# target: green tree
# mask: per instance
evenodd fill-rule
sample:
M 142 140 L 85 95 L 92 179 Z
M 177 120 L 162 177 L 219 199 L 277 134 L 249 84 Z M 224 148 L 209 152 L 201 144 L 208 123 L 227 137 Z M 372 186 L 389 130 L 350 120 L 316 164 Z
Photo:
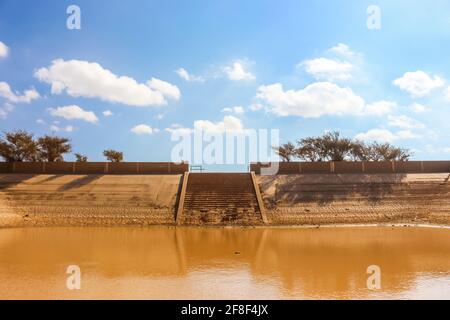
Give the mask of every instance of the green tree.
M 18 131 L 5 132 L 4 137 L 0 139 L 0 155 L 5 161 L 10 162 L 37 161 L 39 160 L 38 146 L 37 142 L 33 138 L 33 134 L 29 133 L 24 130 L 16 130 Z
M 88 161 L 88 157 L 79 153 L 76 153 L 74 154 L 76 158 L 76 162 L 86 162 Z
M 113 162 L 119 162 L 123 161 L 123 152 L 116 151 L 116 150 L 109 149 L 103 151 L 103 155 L 107 158 L 108 161 Z
M 64 161 L 63 155 L 67 153 L 71 152 L 71 145 L 68 138 L 64 138 L 62 137 L 45 135 L 45 136 L 39 138 L 38 141 L 40 157 L 42 161 L 54 162 L 59 161 Z
M 309 161 L 343 161 L 347 159 L 351 156 L 353 148 L 353 143 L 351 139 L 341 137 L 339 132 L 329 132 L 321 136 L 304 138 L 298 141 L 297 154 L 299 158 Z
M 321 152 L 323 156 L 326 160 L 333 161 L 344 161 L 350 157 L 353 149 L 353 141 L 350 139 L 341 137 L 339 132 L 335 131 L 324 134 L 322 137 L 318 137 L 319 141 L 319 145 L 322 148 Z
M 388 143 L 384 143 L 380 144 L 381 143 L 374 142 L 368 147 L 371 149 L 369 153 L 370 153 L 372 158 L 368 160 L 379 161 L 408 161 L 412 154 L 411 150 L 396 147 Z
M 287 162 L 289 162 L 297 155 L 295 146 L 293 143 L 289 142 L 284 144 L 283 144 L 278 147 L 273 147 L 273 148 L 277 154 L 281 157 L 282 161 Z

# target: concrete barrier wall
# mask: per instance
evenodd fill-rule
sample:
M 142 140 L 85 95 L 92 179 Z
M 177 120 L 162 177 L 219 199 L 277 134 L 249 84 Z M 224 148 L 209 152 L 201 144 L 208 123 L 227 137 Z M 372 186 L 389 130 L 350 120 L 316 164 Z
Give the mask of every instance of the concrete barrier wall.
M 82 162 L 78 163 L 75 163 L 74 166 L 73 173 L 78 174 L 103 174 L 107 172 L 106 168 L 109 164 L 110 163 L 94 162 L 88 162 L 80 163 Z
M 73 163 L 60 162 L 58 163 L 54 162 L 56 163 L 43 163 L 44 171 L 45 173 L 50 174 L 63 174 L 67 172 L 73 172 L 74 167 Z
M 315 163 L 309 162 L 303 162 L 305 163 L 300 163 L 301 171 L 301 173 L 306 173 L 304 174 L 313 173 L 330 173 L 331 171 L 331 163 L 327 162 L 319 162 Z
M 449 166 L 450 166 L 448 161 L 424 161 L 423 163 L 424 171 L 427 172 L 434 173 L 445 172 L 449 172 Z
M 450 173 L 450 161 L 407 161 L 403 162 L 379 161 L 368 161 L 358 162 L 342 161 L 340 162 L 280 162 L 279 167 L 278 174 L 302 174 L 325 173 L 329 173 L 342 174 L 346 173 L 353 174 L 358 174 L 397 173 Z M 271 164 L 259 163 L 250 163 L 250 171 L 254 171 L 257 175 L 261 173 L 261 168 L 267 167 Z
M 189 165 L 166 162 L 122 162 L 118 163 L 96 162 L 18 162 L 12 163 L 0 162 L 0 173 L 13 173 L 36 174 L 125 174 L 181 174 L 189 170 Z
M 386 161 L 374 161 L 370 162 L 364 162 L 364 173 L 374 173 L 372 174 L 381 173 L 395 173 L 395 167 L 394 162 Z
M 362 173 L 363 171 L 363 163 L 361 162 L 334 162 L 334 173 Z

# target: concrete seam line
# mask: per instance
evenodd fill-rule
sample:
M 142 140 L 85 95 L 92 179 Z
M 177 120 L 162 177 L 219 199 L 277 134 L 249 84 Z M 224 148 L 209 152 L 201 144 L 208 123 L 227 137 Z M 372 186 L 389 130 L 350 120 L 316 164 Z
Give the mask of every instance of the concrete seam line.
M 254 188 L 254 190 L 257 200 L 260 211 L 261 216 L 264 224 L 267 224 L 268 222 L 265 210 L 264 203 L 263 203 L 261 194 L 259 188 L 258 184 L 257 184 L 255 172 L 251 171 L 253 172 L 250 173 Z
M 183 178 L 182 186 L 177 210 L 175 220 L 178 225 L 181 224 L 181 219 L 184 208 L 184 204 L 187 186 L 188 179 L 189 175 L 189 172 L 185 172 Z

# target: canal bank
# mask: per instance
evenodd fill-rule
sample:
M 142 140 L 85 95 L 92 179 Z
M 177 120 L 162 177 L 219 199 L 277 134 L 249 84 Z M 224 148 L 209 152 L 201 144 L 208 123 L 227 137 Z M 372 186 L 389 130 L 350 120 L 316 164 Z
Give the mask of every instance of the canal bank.
M 223 212 L 236 211 L 236 215 L 227 215 L 225 220 L 218 219 L 221 213 L 213 208 L 199 209 L 191 219 L 185 219 L 189 225 L 242 226 L 286 226 L 360 224 L 417 224 L 450 225 L 450 187 L 448 173 L 381 174 L 291 174 L 268 176 L 256 176 L 254 181 L 260 192 L 266 220 L 239 219 L 249 214 L 247 208 L 225 208 Z M 0 174 L 0 227 L 37 226 L 130 226 L 175 225 L 182 192 L 183 174 L 140 175 L 70 174 Z M 250 214 L 258 215 L 258 199 L 254 198 Z M 241 193 L 247 190 L 239 189 Z M 196 196 L 191 196 L 191 202 Z M 211 184 L 207 189 L 212 190 Z

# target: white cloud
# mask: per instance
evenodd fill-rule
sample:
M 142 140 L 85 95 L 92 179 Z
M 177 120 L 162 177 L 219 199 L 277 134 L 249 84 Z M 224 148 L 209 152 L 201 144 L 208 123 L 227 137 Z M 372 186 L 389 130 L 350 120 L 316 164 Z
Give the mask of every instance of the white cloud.
M 358 140 L 367 141 L 388 142 L 390 143 L 397 140 L 419 138 L 420 136 L 414 133 L 409 130 L 402 130 L 394 133 L 389 130 L 385 129 L 371 129 L 364 133 L 359 133 L 354 137 Z
M 448 86 L 445 90 L 444 95 L 445 93 L 445 97 L 449 102 L 450 100 L 450 86 Z
M 229 115 L 224 117 L 222 121 L 215 122 L 208 120 L 196 120 L 194 123 L 194 129 L 184 127 L 177 124 L 173 124 L 170 128 L 167 128 L 164 130 L 172 134 L 183 135 L 188 135 L 196 131 L 202 131 L 211 134 L 223 133 L 227 132 L 236 133 L 244 133 L 245 131 L 244 125 L 243 125 L 241 120 L 233 116 Z
M 18 92 L 13 92 L 10 87 L 8 83 L 4 82 L 0 82 L 0 97 L 2 97 L 8 100 L 13 103 L 29 103 L 33 100 L 37 100 L 40 96 L 38 92 L 33 88 L 26 90 L 21 94 Z
M 167 82 L 154 78 L 153 78 L 149 81 L 148 82 L 148 86 L 152 89 L 163 94 L 163 96 L 174 99 L 175 100 L 179 100 L 181 94 L 180 91 L 177 86 L 171 84 Z
M 422 137 L 419 134 L 415 133 L 410 130 L 402 130 L 397 132 L 396 133 L 396 139 L 404 140 L 405 139 L 413 139 Z
M 401 77 L 393 81 L 393 84 L 400 88 L 402 90 L 407 92 L 413 97 L 423 97 L 429 95 L 433 91 L 444 86 L 444 80 L 437 76 L 431 76 L 424 72 L 419 70 L 414 72 L 407 72 Z
M 0 42 L 0 59 L 3 58 L 4 58 L 8 57 L 9 51 L 9 49 L 7 45 L 1 41 Z
M 90 111 L 83 110 L 82 108 L 76 105 L 68 105 L 70 106 L 66 106 L 54 108 L 50 108 L 49 111 L 51 115 L 57 117 L 61 117 L 68 120 L 83 120 L 88 122 L 95 123 L 99 120 L 98 119 L 94 112 Z
M 256 78 L 255 77 L 251 72 L 247 71 L 245 65 L 244 67 L 244 63 L 239 61 L 234 61 L 231 66 L 227 66 L 222 68 L 223 72 L 226 74 L 229 79 L 234 81 L 247 80 L 253 80 Z
M 190 135 L 193 131 L 193 129 L 184 127 L 178 124 L 172 124 L 171 127 L 165 129 L 165 131 L 171 134 L 173 134 L 181 136 Z
M 390 116 L 392 115 L 388 116 L 388 125 L 394 127 L 398 127 L 404 129 L 424 129 L 426 126 L 422 123 L 416 120 L 404 115 L 396 116 Z
M 255 104 L 251 104 L 249 108 L 252 111 L 258 111 L 264 109 L 264 106 L 262 104 L 258 103 L 253 103 Z
M 289 90 L 285 91 L 280 83 L 259 87 L 256 97 L 268 105 L 268 111 L 280 116 L 301 116 L 307 118 L 319 117 L 325 115 L 363 114 L 365 103 L 363 99 L 357 95 L 349 88 L 343 88 L 333 83 L 327 82 L 318 82 L 309 85 L 303 89 L 299 90 Z
M 394 135 L 391 131 L 384 129 L 372 129 L 364 133 L 361 133 L 357 134 L 355 138 L 359 140 L 366 141 L 393 142 L 396 138 L 395 133 Z
M 343 81 L 348 80 L 352 78 L 352 73 L 355 68 L 351 63 L 332 59 L 325 58 L 321 57 L 316 59 L 306 60 L 297 65 L 297 67 L 301 67 L 305 69 L 306 72 L 311 75 L 315 78 L 319 80 L 334 81 Z
M 45 125 L 46 123 L 43 119 L 39 118 L 36 120 L 36 123 L 41 125 Z
M 382 100 L 366 105 L 364 113 L 368 115 L 373 115 L 380 116 L 391 113 L 393 109 L 397 107 L 397 103 L 390 101 Z
M 118 76 L 103 67 L 99 64 L 80 60 L 72 60 L 66 61 L 62 59 L 58 59 L 53 61 L 51 66 L 47 68 L 41 68 L 35 72 L 35 77 L 42 81 L 51 85 L 52 93 L 59 94 L 65 91 L 71 96 L 76 97 L 100 98 L 101 100 L 128 105 L 144 107 L 149 106 L 158 106 L 167 104 L 166 97 L 171 98 L 178 99 L 180 95 L 177 87 L 163 81 L 153 78 L 145 84 L 139 83 L 133 78 L 125 76 Z
M 348 45 L 341 43 L 340 43 L 335 46 L 329 49 L 328 51 L 332 53 L 348 59 L 352 58 L 356 55 L 355 54 L 350 48 Z
M 106 110 L 102 112 L 103 116 L 105 117 L 109 117 L 115 114 L 110 110 Z
M 222 121 L 217 122 L 213 122 L 208 120 L 198 120 L 194 122 L 194 130 L 202 130 L 205 132 L 212 133 L 235 132 L 243 132 L 244 128 L 243 124 L 242 124 L 241 120 L 233 116 L 225 116 Z
M 14 107 L 14 106 L 8 103 L 5 103 L 0 109 L 0 119 L 6 119 L 9 113 L 13 111 Z
M 130 131 L 138 135 L 148 134 L 152 134 L 155 132 L 157 132 L 158 131 L 154 129 L 148 125 L 144 124 L 139 124 L 132 128 Z
M 204 78 L 200 76 L 196 76 L 191 74 L 189 74 L 187 70 L 183 68 L 180 68 L 175 71 L 182 79 L 183 79 L 189 82 L 194 81 L 203 82 L 204 80 Z
M 222 109 L 221 112 L 233 113 L 238 114 L 243 114 L 245 112 L 243 107 L 241 106 L 236 106 L 232 107 L 227 107 Z
M 50 127 L 50 131 L 55 132 L 72 132 L 76 129 L 71 125 L 69 125 L 65 127 L 60 127 L 54 124 L 53 123 Z
M 412 111 L 418 114 L 419 113 L 423 113 L 428 111 L 432 109 L 428 106 L 422 104 L 416 103 L 414 103 L 409 106 L 409 107 Z

